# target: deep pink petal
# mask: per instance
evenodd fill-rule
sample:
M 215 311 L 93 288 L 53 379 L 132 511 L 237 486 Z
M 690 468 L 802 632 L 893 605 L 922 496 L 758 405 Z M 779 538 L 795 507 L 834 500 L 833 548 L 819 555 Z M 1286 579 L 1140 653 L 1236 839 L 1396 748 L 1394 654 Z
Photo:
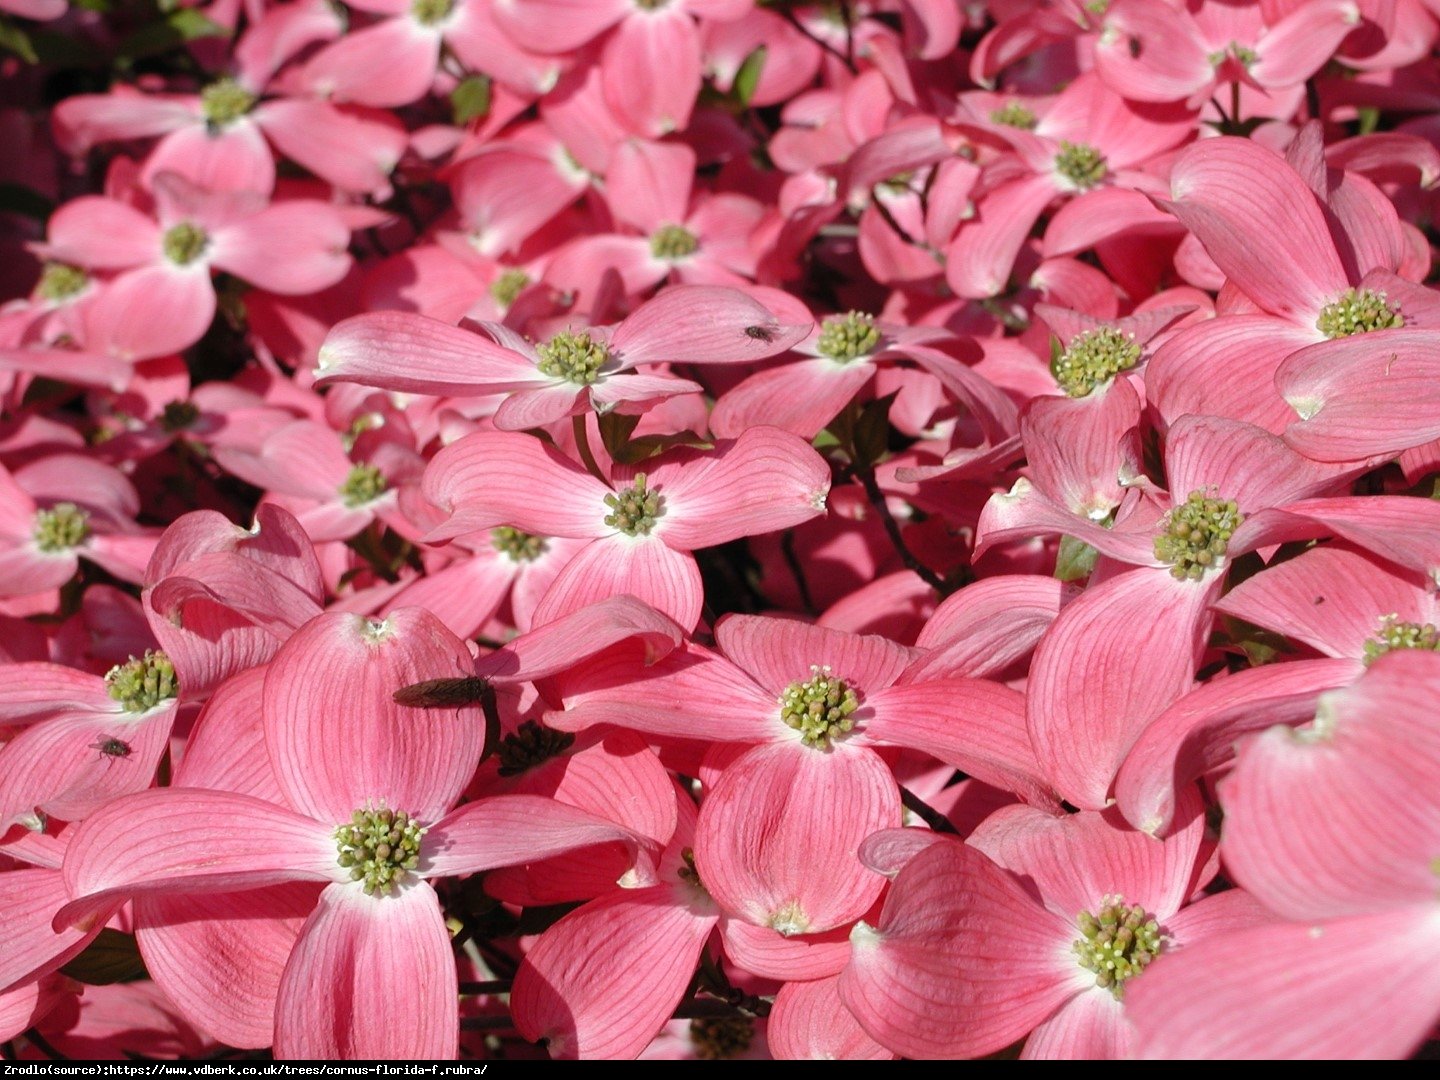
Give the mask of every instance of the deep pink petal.
M 1020 1057 L 1024 1060 L 1093 1061 L 1100 1060 L 1122 1060 L 1131 1057 L 1133 1035 L 1125 1019 L 1123 1003 L 1108 991 L 1097 987 L 1084 991 L 1067 1002 L 1052 1016 L 1038 1025 L 1028 1038 Z
M 835 976 L 806 982 L 787 982 L 777 993 L 767 1029 L 767 1036 L 773 1056 L 781 1060 L 892 1060 L 895 1055 L 869 1037 L 842 1003 L 838 991 L 839 977 Z
M 541 624 L 568 616 L 598 602 L 627 594 L 658 610 L 684 628 L 693 628 L 700 618 L 703 601 L 703 589 L 698 567 L 690 554 L 673 549 L 654 537 L 630 537 L 619 533 L 595 541 L 579 552 L 555 579 L 534 614 L 534 623 Z
M 404 153 L 406 142 L 401 127 L 355 110 L 343 110 L 324 101 L 295 98 L 267 101 L 256 110 L 255 120 L 279 152 L 345 192 L 372 193 L 388 190 L 390 172 Z
M 654 138 L 688 127 L 701 82 L 701 45 L 697 28 L 688 13 L 675 8 L 664 8 L 635 12 L 622 21 L 606 43 L 601 62 L 601 80 L 606 100 L 618 120 L 635 133 Z
M 904 683 L 956 676 L 976 678 L 998 675 L 1031 651 L 1074 591 L 1053 577 L 1015 574 L 981 579 L 942 601 L 916 640 L 916 647 L 926 652 L 904 673 Z
M 107 283 L 102 293 L 86 311 L 87 345 L 128 360 L 145 360 L 179 352 L 199 342 L 214 317 L 216 301 L 207 266 L 199 264 L 189 267 L 149 266 L 130 271 Z
M 391 698 L 396 690 L 429 679 L 469 677 L 474 667 L 465 645 L 424 609 L 408 608 L 379 619 L 335 611 L 312 620 L 285 643 L 267 670 L 263 701 L 266 741 L 278 778 L 291 804 L 325 822 L 347 823 L 355 810 L 382 803 L 428 823 L 440 818 L 464 790 L 480 757 L 484 725 L 478 705 L 428 709 L 398 705 Z
M 275 161 L 265 139 L 253 122 L 246 117 L 213 134 L 203 123 L 193 123 L 174 131 L 159 143 L 146 161 L 141 177 L 147 186 L 162 172 L 175 173 L 211 191 L 243 191 L 269 195 L 275 186 Z
M 323 96 L 333 96 L 337 100 L 383 108 L 407 105 L 424 96 L 435 79 L 441 43 L 439 35 L 424 31 L 406 16 L 385 20 L 351 33 L 324 48 L 304 66 L 305 81 Z
M 711 414 L 711 431 L 723 438 L 734 438 L 760 424 L 772 426 L 810 440 L 834 418 L 875 373 L 873 365 L 862 363 L 839 364 L 827 358 L 813 358 L 799 361 L 756 373 L 722 395 Z
M 68 927 L 57 932 L 51 925 L 52 916 L 70 899 L 61 871 L 53 869 L 21 867 L 0 872 L 0 899 L 6 913 L 6 947 L 0 954 L 0 991 L 8 990 L 58 968 L 79 952 L 98 934 L 105 919 L 88 928 Z M 106 918 L 121 902 L 115 901 L 109 907 Z
M 1009 874 L 993 864 L 979 851 L 957 842 L 939 842 L 917 855 L 895 879 L 877 927 L 859 924 L 852 934 L 852 959 L 840 978 L 840 998 L 871 1037 L 897 1054 L 910 1058 L 975 1057 L 998 1051 L 1026 1035 L 1076 992 L 1074 955 L 1069 955 L 1075 924 L 1040 907 Z
M 660 660 L 682 644 L 684 633 L 672 620 L 629 595 L 605 599 L 563 618 L 541 625 L 511 641 L 503 648 L 480 659 L 476 665 L 477 673 L 499 683 L 530 681 L 554 675 L 619 642 L 632 640 L 637 641 L 646 667 Z
M 878 635 L 857 635 L 792 620 L 729 614 L 716 623 L 716 639 L 720 649 L 729 659 L 777 697 L 792 684 L 809 679 L 812 667 L 829 667 L 834 675 L 861 692 L 875 692 L 894 683 L 916 655 L 913 650 Z
M 767 308 L 740 290 L 718 286 L 680 285 L 665 290 L 630 314 L 617 328 L 611 340 L 612 348 L 626 367 L 659 362 L 742 363 L 775 355 L 798 344 L 810 331 L 810 325 L 783 323 Z M 747 328 L 757 330 L 756 334 L 747 333 Z
M 863 914 L 878 896 L 885 880 L 864 867 L 856 856 L 861 841 L 872 832 L 900 823 L 899 791 L 888 767 L 871 751 L 842 745 L 819 751 L 796 741 L 757 746 L 728 766 L 704 802 L 697 827 L 695 853 L 702 882 L 723 908 L 751 922 L 787 933 L 820 932 L 846 923 Z
M 804 980 L 833 977 L 839 973 L 848 961 L 850 951 L 848 926 L 842 926 L 821 933 L 786 936 L 773 929 L 732 918 L 721 920 L 720 928 L 726 955 L 729 960 L 753 975 L 783 980 Z
M 291 881 L 333 881 L 342 877 L 332 826 L 253 797 L 220 791 L 174 788 L 149 790 L 112 801 L 76 827 L 65 856 L 64 877 L 72 899 L 55 917 L 56 926 L 82 926 L 115 907 L 119 900 L 135 894 L 232 891 Z M 262 829 L 268 842 L 257 846 L 255 837 Z
M 1049 765 L 1049 777 L 1059 794 L 1078 808 L 1097 809 L 1106 806 L 1112 781 L 1131 745 L 1153 718 L 1191 686 L 1209 629 L 1207 610 L 1215 588 L 1204 583 L 1177 581 L 1162 570 L 1135 569 L 1089 589 L 1064 609 L 1036 650 L 1027 691 L 1028 726 L 1037 758 Z
M 1321 923 L 1269 924 L 1218 935 L 1158 960 L 1126 992 L 1126 1012 L 1136 1029 L 1139 1052 L 1145 1057 L 1164 1059 L 1365 1059 L 1406 1057 L 1427 1037 L 1440 1010 L 1440 983 L 1433 974 L 1440 957 L 1440 925 L 1431 902 L 1413 907 Z M 1367 994 L 1353 993 L 1359 983 L 1371 988 Z
M 427 882 L 415 882 L 383 899 L 366 895 L 357 885 L 331 885 L 321 895 L 319 905 L 304 925 L 281 980 L 277 1000 L 274 1050 L 276 1058 L 324 1059 L 448 1059 L 456 1057 L 459 1031 L 457 973 L 438 897 Z
M 157 262 L 161 255 L 161 232 L 153 219 L 126 204 L 110 199 L 93 196 L 83 196 L 67 202 L 51 217 L 48 226 L 48 252 L 50 257 L 94 269 L 124 269 Z
M 1277 437 L 1257 427 L 1223 417 L 1190 415 L 1180 418 L 1171 427 L 1166 447 L 1166 463 L 1171 493 L 1177 503 L 1195 490 L 1218 492 L 1220 498 L 1235 500 L 1243 514 L 1331 492 L 1349 475 L 1337 466 L 1319 464 L 1295 453 Z M 1230 549 L 1233 554 L 1246 550 L 1243 539 L 1232 538 Z
M 528 1040 L 546 1039 L 548 1051 L 554 1059 L 634 1059 L 655 1036 L 684 995 L 719 913 L 703 891 L 681 882 L 653 888 L 620 891 L 593 901 L 568 915 L 544 933 L 527 954 L 515 978 L 510 1005 L 519 1033 Z
M 1028 233 L 1046 206 L 1057 194 L 1054 181 L 1047 175 L 1035 175 L 1011 183 L 992 192 L 983 200 L 976 218 L 962 226 L 956 239 L 946 253 L 946 278 L 952 289 L 961 297 L 984 298 L 1003 292 L 1009 281 L 1015 259 Z
M 307 200 L 297 200 L 273 205 L 235 225 L 215 232 L 210 257 L 214 265 L 270 292 L 286 295 L 302 295 L 320 291 L 341 281 L 353 264 L 347 249 L 351 231 L 337 211 L 325 204 Z

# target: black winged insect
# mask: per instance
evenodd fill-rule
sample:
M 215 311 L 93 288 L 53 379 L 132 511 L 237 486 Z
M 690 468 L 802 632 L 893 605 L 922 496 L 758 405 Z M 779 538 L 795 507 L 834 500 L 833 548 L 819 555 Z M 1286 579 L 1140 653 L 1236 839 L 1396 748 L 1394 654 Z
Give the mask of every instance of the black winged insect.
M 774 331 L 767 327 L 759 325 L 745 326 L 745 334 L 752 339 L 768 343 L 774 342 Z
M 127 758 L 132 752 L 132 748 L 128 742 L 112 736 L 105 736 L 90 745 L 103 756 L 109 758 Z

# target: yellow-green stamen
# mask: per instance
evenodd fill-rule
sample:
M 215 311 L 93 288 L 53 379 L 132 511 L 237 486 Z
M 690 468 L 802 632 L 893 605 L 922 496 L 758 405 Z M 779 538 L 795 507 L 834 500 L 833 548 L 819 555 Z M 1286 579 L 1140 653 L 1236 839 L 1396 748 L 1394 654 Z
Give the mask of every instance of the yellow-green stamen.
M 121 703 L 126 712 L 144 712 L 178 696 L 178 685 L 173 665 L 164 652 L 147 650 L 141 658 L 132 657 L 128 662 L 111 668 L 105 677 L 107 692 L 112 699 Z
M 1364 288 L 1350 289 L 1322 309 L 1315 325 L 1326 337 L 1332 339 L 1381 330 L 1401 328 L 1405 323 L 1398 306 L 1389 302 L 1384 292 Z
M 1176 506 L 1163 517 L 1154 544 L 1155 557 L 1171 566 L 1170 574 L 1178 580 L 1200 581 L 1207 570 L 1220 566 L 1228 548 L 1228 542 L 1245 518 L 1233 500 L 1224 500 L 1197 490 L 1191 493 L 1185 502 Z
M 1096 186 L 1106 177 L 1108 169 L 1105 159 L 1098 149 L 1093 146 L 1062 141 L 1054 162 L 1057 172 L 1079 190 L 1087 190 Z
M 647 477 L 643 472 L 635 475 L 632 487 L 616 493 L 607 494 L 604 498 L 605 505 L 611 508 L 611 513 L 605 516 L 604 523 L 630 536 L 648 535 L 663 512 L 663 498 L 657 493 L 646 488 Z
M 89 514 L 72 503 L 63 502 L 47 509 L 41 509 L 35 514 L 33 535 L 37 546 L 41 552 L 52 553 L 71 550 L 84 542 L 90 534 Z
M 162 241 L 163 252 L 167 259 L 180 266 L 188 265 L 198 259 L 208 245 L 208 235 L 201 227 L 189 222 L 183 222 L 173 226 L 165 232 Z
M 46 262 L 36 289 L 43 299 L 54 302 L 62 301 L 81 293 L 89 283 L 89 276 L 83 269 L 60 262 Z
M 1020 102 L 1010 101 L 1003 106 L 993 110 L 990 114 L 990 118 L 993 123 L 1023 130 L 1033 130 L 1038 125 L 1038 120 L 1034 112 Z
M 215 128 L 220 128 L 233 122 L 248 113 L 256 102 L 256 96 L 232 78 L 223 78 L 204 88 L 201 93 L 201 108 L 207 124 Z
M 609 358 L 609 351 L 605 343 L 593 339 L 588 333 L 563 331 L 537 347 L 536 351 L 540 358 L 537 367 L 542 374 L 578 385 L 592 384 L 600 378 L 600 370 Z
M 454 5 L 454 0 L 412 0 L 411 9 L 411 16 L 420 24 L 426 26 L 432 26 L 442 21 L 450 15 Z
M 1161 951 L 1164 941 L 1159 925 L 1140 905 L 1126 905 L 1121 896 L 1104 897 L 1099 913 L 1081 912 L 1076 919 L 1081 936 L 1074 941 L 1073 948 L 1081 967 L 1096 974 L 1095 985 L 1109 990 L 1117 999 L 1123 997 L 1123 983 L 1140 973 Z
M 1440 630 L 1435 625 L 1400 621 L 1397 615 L 1391 614 L 1381 618 L 1376 636 L 1364 644 L 1364 662 L 1368 665 L 1389 651 L 1410 649 L 1440 651 Z
M 491 543 L 494 548 L 509 558 L 513 562 L 520 563 L 536 560 L 546 549 L 547 545 L 544 537 L 527 533 L 521 530 L 507 526 L 502 526 L 491 530 Z
M 853 729 L 855 722 L 852 715 L 859 706 L 857 695 L 843 681 L 833 676 L 829 666 L 811 665 L 812 676 L 808 680 L 791 684 L 780 697 L 781 719 L 788 726 L 801 732 L 802 742 L 816 748 L 828 747 L 831 741 Z
M 824 322 L 816 344 L 817 351 L 822 355 L 840 362 L 846 362 L 868 354 L 880 343 L 880 333 L 872 316 L 858 311 L 850 311 L 844 315 L 827 318 Z
M 506 270 L 496 277 L 490 286 L 490 295 L 501 308 L 509 308 L 515 301 L 531 280 L 527 272 L 521 269 L 512 268 Z
M 692 255 L 698 248 L 698 241 L 694 234 L 679 225 L 670 224 L 661 227 L 650 238 L 651 255 L 657 259 L 676 260 Z
M 356 809 L 350 823 L 340 826 L 335 833 L 339 865 L 349 870 L 352 881 L 363 881 L 364 893 L 371 895 L 385 895 L 418 867 L 421 839 L 424 831 L 404 811 L 392 811 L 383 807 L 379 809 Z
M 358 507 L 373 501 L 382 495 L 388 488 L 387 480 L 378 467 L 369 463 L 359 463 L 352 467 L 346 479 L 338 490 L 345 506 L 352 508 Z
M 1100 326 L 1075 336 L 1068 347 L 1052 359 L 1051 370 L 1060 388 L 1073 398 L 1085 397 L 1120 373 L 1134 367 L 1140 359 L 1142 350 L 1132 335 L 1110 326 Z

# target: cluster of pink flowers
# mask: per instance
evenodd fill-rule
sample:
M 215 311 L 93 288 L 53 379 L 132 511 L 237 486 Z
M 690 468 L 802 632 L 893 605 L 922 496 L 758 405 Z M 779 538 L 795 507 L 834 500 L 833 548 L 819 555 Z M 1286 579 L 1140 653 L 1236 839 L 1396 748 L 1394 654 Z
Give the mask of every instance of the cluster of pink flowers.
M 0 266 L 0 1047 L 5 1057 L 384 1058 L 1405 1057 L 1426 1043 L 1440 1018 L 1440 295 L 1428 285 L 1440 212 L 1440 4 L 1433 0 L 344 0 L 216 0 L 192 7 L 142 0 L 0 0 Z

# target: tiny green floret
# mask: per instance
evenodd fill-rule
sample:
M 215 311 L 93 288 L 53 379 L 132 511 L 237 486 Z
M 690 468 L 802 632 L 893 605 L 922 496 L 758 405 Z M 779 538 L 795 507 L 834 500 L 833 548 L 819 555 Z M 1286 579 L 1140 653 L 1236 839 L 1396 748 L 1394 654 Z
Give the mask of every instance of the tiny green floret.
M 1435 625 L 1400 621 L 1395 613 L 1380 618 L 1377 634 L 1364 644 L 1364 662 L 1369 665 L 1386 653 L 1396 650 L 1419 650 L 1440 651 L 1440 630 Z
M 207 124 L 213 128 L 220 128 L 232 123 L 249 112 L 256 103 L 256 96 L 234 79 L 223 78 L 203 88 L 201 95 L 201 108 Z
M 533 720 L 528 720 L 500 741 L 497 752 L 500 762 L 499 775 L 508 777 L 520 774 L 560 755 L 576 741 L 572 733 L 558 731 L 544 726 Z
M 178 685 L 173 665 L 165 653 L 148 649 L 142 657 L 133 657 L 126 663 L 113 666 L 105 676 L 108 695 L 114 700 L 120 702 L 126 712 L 144 712 L 178 696 Z
M 364 882 L 364 892 L 369 895 L 386 895 L 418 867 L 422 830 L 404 811 L 393 811 L 383 807 L 376 809 L 356 809 L 350 823 L 340 826 L 335 833 L 339 865 L 349 870 L 351 880 Z
M 509 308 L 531 281 L 529 274 L 522 269 L 510 268 L 498 275 L 490 286 L 490 295 L 501 308 Z
M 90 282 L 89 276 L 83 269 L 61 262 L 46 262 L 36 289 L 43 299 L 54 302 L 66 300 L 82 292 Z
M 663 498 L 657 493 L 646 488 L 647 478 L 645 473 L 637 473 L 631 487 L 620 492 L 608 494 L 604 497 L 604 504 L 611 508 L 612 513 L 605 515 L 604 523 L 630 536 L 648 535 L 663 512 Z
M 1244 519 L 1235 502 L 1208 495 L 1203 491 L 1198 490 L 1191 492 L 1185 502 L 1174 507 L 1161 519 L 1159 532 L 1154 542 L 1155 557 L 1171 566 L 1170 574 L 1178 580 L 1200 581 L 1207 571 L 1220 565 L 1228 549 L 1228 542 Z
M 1079 190 L 1087 190 L 1096 186 L 1106 177 L 1108 169 L 1105 159 L 1099 150 L 1092 146 L 1062 141 L 1054 162 L 1057 172 Z
M 1363 288 L 1346 290 L 1338 299 L 1322 308 L 1315 326 L 1328 338 L 1332 339 L 1381 330 L 1404 327 L 1404 318 L 1397 305 L 1389 302 L 1385 292 Z
M 1141 972 L 1163 949 L 1164 939 L 1158 922 L 1139 905 L 1127 905 L 1121 896 L 1105 897 L 1098 915 L 1084 910 L 1076 917 L 1081 936 L 1074 941 L 1073 947 L 1081 967 L 1096 974 L 1095 985 L 1109 990 L 1118 999 L 1123 997 L 1123 984 Z
M 454 5 L 454 0 L 412 0 L 411 9 L 411 16 L 419 23 L 424 26 L 432 26 L 444 20 L 450 15 Z
M 855 723 L 853 715 L 859 704 L 856 694 L 841 680 L 832 676 L 830 666 L 811 665 L 812 676 L 808 680 L 790 685 L 780 697 L 781 718 L 786 725 L 801 732 L 802 742 L 811 747 L 824 748 L 834 739 L 852 730 Z
M 698 247 L 698 240 L 694 234 L 679 225 L 669 224 L 661 227 L 650 238 L 651 255 L 657 259 L 676 260 L 684 258 L 694 253 Z
M 85 541 L 90 534 L 89 514 L 72 503 L 62 502 L 50 508 L 36 511 L 33 535 L 40 552 L 53 553 L 71 550 Z
M 826 318 L 815 347 L 822 355 L 839 362 L 847 362 L 868 354 L 880 343 L 880 333 L 871 315 L 852 310 L 844 315 Z
M 669 4 L 671 0 L 634 0 L 636 6 L 642 10 L 658 10 L 663 8 Z
M 1022 130 L 1034 130 L 1039 122 L 1035 113 L 1023 104 L 1017 101 L 1009 101 L 1003 106 L 993 110 L 990 114 L 990 119 L 993 123 Z
M 502 526 L 491 530 L 491 545 L 515 563 L 533 561 L 545 552 L 547 545 L 545 537 L 527 533 L 521 530 L 508 526 Z
M 173 226 L 165 232 L 162 241 L 163 253 L 171 262 L 181 266 L 189 265 L 200 257 L 208 245 L 209 239 L 207 233 L 200 227 L 190 222 L 182 222 Z
M 372 464 L 363 462 L 353 466 L 344 482 L 338 490 L 346 507 L 355 508 L 373 501 L 382 495 L 388 488 L 388 484 L 380 469 Z
M 594 340 L 589 333 L 562 331 L 546 342 L 537 346 L 536 351 L 540 358 L 537 368 L 542 374 L 578 385 L 589 385 L 600 379 L 600 370 L 609 358 L 609 350 L 604 342 Z
M 704 1017 L 692 1019 L 689 1026 L 689 1036 L 694 1047 L 696 1058 L 702 1060 L 722 1060 L 734 1058 L 748 1050 L 754 1038 L 754 1021 L 747 1015 Z
M 1134 367 L 1140 360 L 1142 349 L 1133 336 L 1111 326 L 1100 326 L 1075 336 L 1068 348 L 1052 358 L 1051 371 L 1061 389 L 1073 398 L 1085 397 L 1120 373 Z

